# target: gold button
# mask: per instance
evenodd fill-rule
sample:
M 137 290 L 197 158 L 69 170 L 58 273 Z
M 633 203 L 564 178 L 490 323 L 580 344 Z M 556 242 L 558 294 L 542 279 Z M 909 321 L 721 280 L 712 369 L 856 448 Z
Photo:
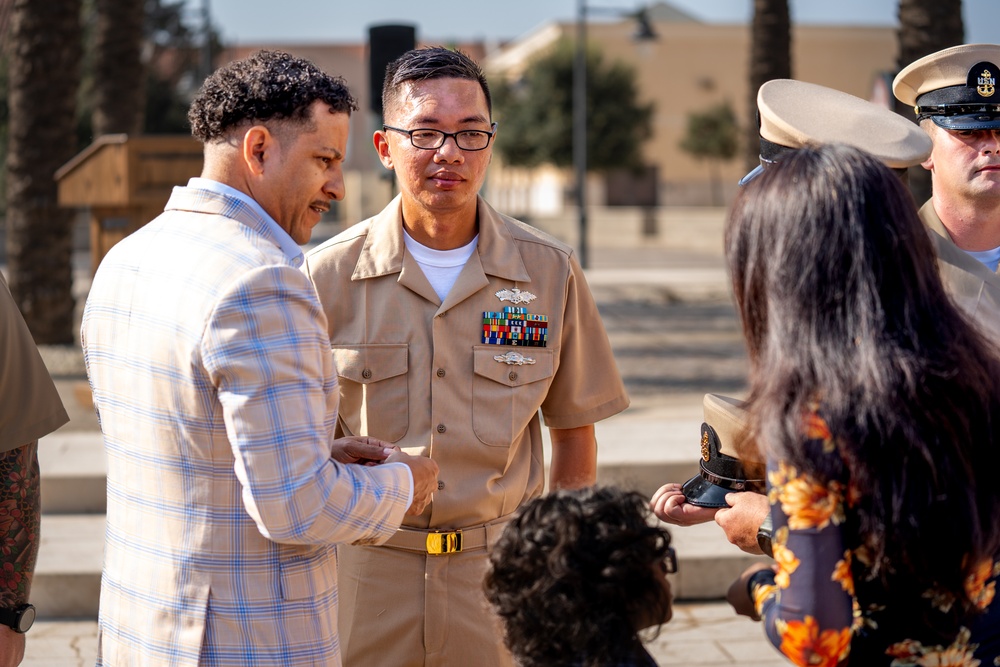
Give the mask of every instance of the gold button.
M 513 382 L 517 380 L 518 376 L 517 372 L 511 371 L 509 374 L 509 380 Z
M 438 433 L 443 433 L 447 430 L 445 425 L 443 424 L 439 424 L 436 429 Z
M 436 373 L 439 378 L 441 378 L 445 377 L 446 373 L 446 372 L 443 368 L 439 368 Z
M 371 370 L 366 368 L 362 372 L 362 377 L 365 379 L 370 379 L 372 376 L 372 372 Z

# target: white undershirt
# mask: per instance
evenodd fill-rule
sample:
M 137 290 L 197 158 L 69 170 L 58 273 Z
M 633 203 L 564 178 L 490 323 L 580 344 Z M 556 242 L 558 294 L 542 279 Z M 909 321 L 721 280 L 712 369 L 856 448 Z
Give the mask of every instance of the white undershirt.
M 985 265 L 993 272 L 995 273 L 1000 263 L 1000 247 L 983 251 L 965 251 L 971 256 Z
M 448 250 L 436 250 L 423 245 L 412 238 L 404 229 L 404 243 L 407 250 L 414 258 L 442 302 L 450 291 L 462 269 L 475 251 L 478 243 L 478 234 L 467 244 L 459 248 Z

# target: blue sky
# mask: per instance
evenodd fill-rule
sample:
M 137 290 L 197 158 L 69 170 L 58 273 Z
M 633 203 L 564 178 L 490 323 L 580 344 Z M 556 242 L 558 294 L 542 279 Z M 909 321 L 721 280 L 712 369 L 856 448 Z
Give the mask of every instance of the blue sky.
M 360 42 L 366 40 L 368 25 L 401 22 L 417 25 L 418 40 L 478 39 L 497 40 L 514 38 L 549 20 L 573 20 L 576 10 L 576 0 L 467 0 L 461 3 L 438 3 L 409 0 L 202 0 L 188 0 L 188 9 L 198 13 L 207 2 L 215 23 L 221 30 L 223 39 L 231 43 L 299 42 Z M 897 0 L 791 0 L 792 19 L 800 23 L 832 23 L 846 25 L 895 25 Z M 1000 42 L 1000 0 L 963 0 L 966 42 Z M 668 0 L 675 6 L 707 22 L 735 23 L 749 21 L 753 0 Z M 642 4 L 636 0 L 595 0 L 587 6 L 633 9 Z

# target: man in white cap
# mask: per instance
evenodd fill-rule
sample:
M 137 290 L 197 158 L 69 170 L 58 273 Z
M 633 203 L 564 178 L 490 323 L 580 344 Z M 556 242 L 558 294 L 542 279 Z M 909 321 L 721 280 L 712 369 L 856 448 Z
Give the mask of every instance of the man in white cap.
M 921 217 L 928 227 L 987 266 L 991 272 L 996 272 L 1000 258 L 1000 89 L 997 84 L 1000 59 L 1000 44 L 968 44 L 945 49 L 921 58 L 902 70 L 893 81 L 893 92 L 900 101 L 913 107 L 919 124 L 929 135 L 933 144 L 931 156 L 922 163 L 932 174 L 932 197 L 920 210 Z
M 917 126 L 889 110 L 843 92 L 806 82 L 784 79 L 766 82 L 759 90 L 757 99 L 760 127 L 761 165 L 740 182 L 745 185 L 769 165 L 779 162 L 782 155 L 807 145 L 843 143 L 865 150 L 902 175 L 908 167 L 933 160 L 931 141 Z M 728 493 L 725 498 L 730 507 L 718 508 L 703 504 L 698 495 L 676 483 L 667 483 L 656 492 L 651 501 L 656 517 L 676 525 L 692 525 L 714 519 L 722 527 L 730 541 L 748 553 L 760 554 L 767 551 L 770 537 L 765 520 L 770 516 L 766 496 L 750 492 Z M 1000 278 L 953 244 L 940 232 L 929 233 L 935 243 L 942 280 L 956 304 L 987 331 L 1000 330 Z M 924 223 L 934 230 L 924 214 L 930 203 L 921 212 Z

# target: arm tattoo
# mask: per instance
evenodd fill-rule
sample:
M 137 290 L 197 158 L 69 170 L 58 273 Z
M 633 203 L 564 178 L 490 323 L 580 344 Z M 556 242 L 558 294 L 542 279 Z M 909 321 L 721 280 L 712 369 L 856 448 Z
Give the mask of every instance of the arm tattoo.
M 0 607 L 13 608 L 28 601 L 32 577 L 38 550 L 40 535 L 40 483 L 36 441 L 5 453 L 0 453 Z

